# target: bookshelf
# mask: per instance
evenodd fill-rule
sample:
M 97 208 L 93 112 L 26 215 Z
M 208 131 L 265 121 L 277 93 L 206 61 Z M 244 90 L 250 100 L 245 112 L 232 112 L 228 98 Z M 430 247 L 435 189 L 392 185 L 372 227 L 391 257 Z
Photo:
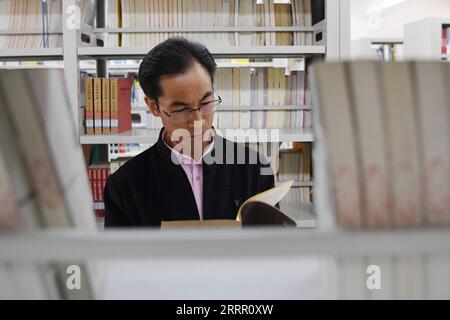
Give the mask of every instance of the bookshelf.
M 391 231 L 323 231 L 307 230 L 300 232 L 293 230 L 258 229 L 244 232 L 237 230 L 205 230 L 199 231 L 181 230 L 177 231 L 167 230 L 163 232 L 158 230 L 93 232 L 73 231 L 51 231 L 22 234 L 0 234 L 0 260 L 15 261 L 81 260 L 92 259 L 138 258 L 213 257 L 286 256 L 322 255 L 355 256 L 442 254 L 449 254 L 450 233 L 444 229 Z
M 258 58 L 281 59 L 287 58 L 326 59 L 332 61 L 340 60 L 345 54 L 349 34 L 349 0 L 324 0 L 325 15 L 323 20 L 319 20 L 313 16 L 313 27 L 246 27 L 182 28 L 171 27 L 161 28 L 105 28 L 103 10 L 105 5 L 105 1 L 97 1 L 97 26 L 93 28 L 82 23 L 80 28 L 72 28 L 69 23 L 64 23 L 57 29 L 52 30 L 50 34 L 62 35 L 62 48 L 52 48 L 0 49 L 0 60 L 4 61 L 49 60 L 59 60 L 61 64 L 49 68 L 64 68 L 66 81 L 69 89 L 69 94 L 73 107 L 73 117 L 76 121 L 81 145 L 105 145 L 119 143 L 140 143 L 151 144 L 156 141 L 159 130 L 149 129 L 137 129 L 116 135 L 88 136 L 83 134 L 82 120 L 80 105 L 80 71 L 94 71 L 99 75 L 105 75 L 109 72 L 136 72 L 139 65 L 108 65 L 108 61 L 118 59 L 140 59 L 151 49 L 147 47 L 97 47 L 92 44 L 84 44 L 79 41 L 81 33 L 101 36 L 107 34 L 127 33 L 136 34 L 170 32 L 231 32 L 235 33 L 242 32 L 308 32 L 313 34 L 314 40 L 313 45 L 291 46 L 207 46 L 215 58 Z M 312 143 L 314 139 L 314 131 L 312 127 L 295 129 L 283 127 L 279 132 L 279 137 L 277 141 L 270 137 L 261 139 L 259 142 L 303 142 Z M 247 106 L 223 106 L 223 111 L 282 110 L 286 111 L 301 110 L 310 111 L 312 106 L 283 105 L 279 106 L 266 105 L 257 107 Z M 247 68 L 262 68 L 281 67 L 274 60 L 266 62 L 251 62 L 247 64 L 238 65 L 230 63 L 219 63 L 217 67 L 222 68 L 242 67 Z M 69 21 L 72 17 L 70 7 L 75 6 L 80 2 L 76 0 L 62 0 L 62 21 Z M 14 30 L 1 32 L 1 34 L 38 34 L 39 30 Z M 48 68 L 44 65 L 25 65 L 16 68 Z M 231 139 L 241 136 L 229 129 L 227 137 Z M 137 106 L 142 109 L 133 111 L 145 111 L 144 106 Z M 314 185 L 303 182 L 299 186 Z M 85 64 L 89 61 L 94 60 L 95 64 Z
M 190 32 L 198 33 L 219 32 L 232 32 L 236 34 L 240 32 L 310 32 L 314 38 L 313 45 L 273 46 L 227 46 L 207 45 L 208 49 L 218 62 L 218 68 L 280 68 L 280 60 L 288 58 L 301 58 L 310 61 L 318 59 L 326 59 L 332 61 L 340 60 L 345 55 L 345 51 L 348 47 L 349 29 L 349 0 L 332 1 L 326 0 L 324 16 L 322 20 L 313 17 L 313 27 L 237 27 L 179 28 L 175 26 L 162 28 L 144 28 L 140 27 L 126 28 L 105 28 L 98 26 L 91 31 L 95 34 L 106 37 L 119 33 L 136 35 L 165 33 Z M 66 65 L 73 74 L 77 73 L 84 61 L 102 61 L 103 66 L 101 70 L 97 68 L 97 76 L 105 76 L 111 73 L 117 74 L 130 72 L 137 73 L 139 63 L 125 64 L 121 66 L 114 65 L 110 62 L 121 59 L 136 60 L 142 59 L 152 47 L 109 47 L 106 43 L 104 47 L 70 47 L 70 64 Z M 138 128 L 115 135 L 86 135 L 82 133 L 84 129 L 80 117 L 80 109 L 73 111 L 77 116 L 80 133 L 80 143 L 84 145 L 107 145 L 109 158 L 109 144 L 154 144 L 157 140 L 160 129 Z M 314 143 L 314 130 L 310 126 L 302 128 L 278 128 L 278 138 L 260 136 L 257 141 L 249 142 L 291 142 Z M 266 112 L 270 110 L 287 111 L 312 111 L 311 106 L 286 105 L 240 106 L 225 106 L 220 106 L 220 112 L 231 111 L 262 111 Z M 232 58 L 266 59 L 273 61 L 261 62 L 253 62 L 241 64 L 221 63 L 219 59 L 229 59 Z M 79 92 L 75 90 L 80 87 L 78 80 L 72 79 L 71 93 L 75 100 L 74 105 L 80 106 Z M 227 138 L 231 140 L 237 140 L 242 137 L 242 133 L 231 129 L 220 128 Z M 146 106 L 140 105 L 132 109 L 132 113 L 144 113 Z M 71 30 L 66 30 L 73 38 L 75 31 Z M 91 66 L 89 71 L 94 71 L 95 67 Z
M 270 290 L 292 297 L 293 293 L 279 284 L 285 280 L 290 287 L 296 282 L 295 291 L 311 291 L 311 282 L 315 288 L 320 287 L 322 292 L 313 299 L 380 299 L 378 291 L 371 291 L 366 288 L 367 273 L 366 268 L 372 263 L 393 257 L 408 257 L 411 269 L 403 270 L 410 283 L 423 282 L 424 286 L 410 286 L 409 292 L 403 293 L 400 288 L 402 284 L 401 277 L 394 277 L 388 284 L 389 288 L 383 287 L 382 294 L 387 292 L 387 299 L 411 299 L 411 295 L 427 299 L 449 299 L 448 290 L 445 286 L 448 280 L 448 269 L 432 269 L 431 262 L 450 261 L 448 246 L 450 235 L 447 230 L 428 230 L 360 232 L 332 232 L 261 229 L 257 230 L 206 230 L 160 231 L 154 230 L 93 232 L 67 231 L 52 231 L 26 234 L 0 235 L 0 262 L 6 261 L 16 263 L 44 263 L 48 261 L 64 262 L 69 261 L 101 261 L 101 274 L 97 283 L 97 299 L 104 298 L 106 281 L 108 286 L 122 284 L 115 297 L 126 297 L 130 290 L 136 292 L 145 283 L 144 287 L 159 288 L 159 283 L 144 275 L 152 264 L 155 276 L 162 276 L 170 264 L 182 269 L 184 274 L 203 280 L 195 283 L 201 288 L 203 297 L 217 292 L 204 282 L 239 282 L 238 278 L 257 273 L 249 282 L 254 286 L 259 278 L 269 282 L 270 271 L 256 272 L 269 264 L 280 264 L 277 268 L 282 268 L 285 279 L 278 274 Z M 193 295 L 191 290 L 180 290 L 189 280 L 180 277 L 177 281 L 164 281 L 164 287 L 173 295 L 177 292 L 182 292 L 179 297 L 184 300 Z M 346 261 L 353 261 L 364 258 L 366 262 L 363 268 L 353 270 L 350 282 L 344 270 Z M 214 267 L 214 274 L 191 270 L 199 266 L 207 260 L 209 266 L 221 263 L 229 267 Z M 220 286 L 223 297 L 239 297 L 239 290 Z M 383 278 L 395 274 L 395 258 L 391 258 L 391 269 L 382 269 Z M 308 282 L 298 283 L 299 270 L 315 271 L 304 276 Z M 103 277 L 115 266 L 123 267 L 112 277 Z M 135 271 L 131 275 L 128 271 L 126 285 L 120 278 L 131 268 Z M 146 297 L 149 291 L 141 289 L 136 298 Z M 312 268 L 305 269 L 305 261 L 315 261 Z M 250 290 L 252 299 L 260 296 L 256 290 Z M 163 291 L 158 291 L 154 298 L 163 298 Z M 245 267 L 234 261 L 246 261 Z M 414 273 L 417 264 L 422 273 Z M 295 271 L 287 267 L 293 264 L 297 267 Z M 239 266 L 239 272 L 233 272 Z
M 445 46 L 446 48 L 445 53 L 443 50 L 443 29 L 449 30 L 450 24 L 450 19 L 432 18 L 426 19 L 411 23 L 405 25 L 404 29 L 405 33 L 405 49 L 405 58 L 409 60 L 417 59 L 426 60 L 430 60 L 449 61 L 449 54 L 448 50 L 450 50 L 449 39 L 450 36 L 447 31 L 447 42 Z
M 92 231 L 58 231 L 54 230 L 16 233 L 1 232 L 0 237 L 0 262 L 27 263 L 67 262 L 106 259 L 142 258 L 163 259 L 186 258 L 197 259 L 204 258 L 213 259 L 258 257 L 276 259 L 282 257 L 296 258 L 302 256 L 331 256 L 339 258 L 360 258 L 401 255 L 414 256 L 443 256 L 448 258 L 449 252 L 448 245 L 450 237 L 447 229 L 372 231 L 363 230 L 351 232 L 340 230 L 324 230 L 324 221 L 320 221 L 318 230 L 268 230 L 228 231 L 223 230 L 163 232 L 154 230 L 98 232 Z M 63 34 L 64 48 L 38 49 L 16 49 L 0 51 L 0 59 L 5 61 L 22 59 L 33 60 L 55 59 L 64 61 L 65 75 L 69 88 L 72 101 L 74 118 L 79 125 L 79 74 L 84 59 L 96 59 L 99 63 L 94 67 L 101 72 L 103 60 L 121 57 L 141 57 L 144 51 L 138 48 L 82 48 L 77 46 L 77 31 L 65 27 Z M 346 36 L 339 33 L 345 33 L 345 9 L 346 1 L 327 0 L 327 40 L 317 48 L 303 48 L 283 53 L 277 48 L 264 48 L 262 55 L 254 47 L 245 52 L 250 56 L 278 57 L 295 56 L 321 57 L 331 61 L 341 60 L 347 55 L 343 50 Z M 143 141 L 148 142 L 154 141 L 156 134 L 147 130 L 134 130 L 136 131 L 115 136 L 89 136 L 79 134 L 81 144 L 102 144 Z M 287 129 L 282 132 L 280 140 L 295 142 L 315 142 L 314 129 Z M 216 51 L 219 56 L 241 56 L 235 47 Z M 299 217 L 306 228 L 316 225 L 315 217 L 304 215 Z M 295 187 L 313 186 L 311 182 L 296 182 Z M 328 275 L 329 283 L 336 281 L 336 273 L 332 271 Z M 75 0 L 64 0 L 64 8 L 75 4 Z M 333 210 L 320 212 L 324 217 L 331 216 Z M 111 69 L 131 70 L 124 67 L 111 67 Z M 324 168 L 314 168 L 318 172 L 325 172 Z M 245 110 L 235 106 L 229 110 Z M 296 106 L 283 106 L 289 109 Z
M 101 34 L 129 33 L 133 34 L 171 32 L 202 32 L 273 31 L 277 32 L 284 31 L 305 31 L 322 34 L 324 38 L 313 45 L 303 46 L 207 46 L 215 58 L 231 58 L 235 57 L 246 58 L 285 58 L 292 57 L 315 58 L 319 57 L 335 59 L 340 57 L 340 38 L 341 21 L 339 8 L 348 5 L 347 1 L 325 1 L 326 8 L 325 13 L 325 21 L 333 22 L 328 24 L 323 22 L 317 23 L 312 27 L 228 27 L 203 29 L 199 28 L 138 28 L 94 28 L 93 33 Z M 79 63 L 84 60 L 101 59 L 109 60 L 120 59 L 139 59 L 144 57 L 150 49 L 149 47 L 79 47 L 71 49 L 70 55 L 75 58 L 67 67 L 73 70 L 79 69 Z M 87 144 L 127 143 L 149 143 L 154 142 L 154 132 L 146 130 L 134 130 L 130 132 L 112 136 L 90 137 L 80 134 L 80 143 Z M 280 134 L 281 140 L 305 142 L 306 141 L 313 142 L 312 130 L 299 130 L 295 132 L 283 129 Z M 257 63 L 244 65 L 240 67 L 270 67 L 272 63 Z M 122 68 L 127 71 L 137 69 L 138 65 L 131 66 L 115 67 L 111 66 L 107 71 Z M 246 107 L 234 106 L 223 110 L 243 111 L 253 109 Z M 74 91 L 79 85 L 72 88 L 75 101 L 74 105 L 79 105 L 78 91 Z M 272 105 L 258 109 L 261 110 L 272 110 Z M 296 106 L 288 106 L 284 110 L 294 110 Z M 74 34 L 76 30 L 66 30 L 66 33 Z M 232 67 L 233 65 L 219 65 L 218 67 Z M 74 114 L 79 114 L 78 110 L 74 110 Z M 328 44 L 327 39 L 333 39 Z M 283 106 L 278 107 L 283 111 Z M 72 79 L 74 85 L 76 81 Z

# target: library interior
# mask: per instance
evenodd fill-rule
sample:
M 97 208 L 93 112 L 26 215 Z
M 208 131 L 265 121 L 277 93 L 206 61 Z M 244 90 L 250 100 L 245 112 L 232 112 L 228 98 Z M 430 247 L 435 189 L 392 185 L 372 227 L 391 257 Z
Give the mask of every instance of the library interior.
M 450 300 L 450 0 L 1 0 L 0 5 L 0 300 L 109 300 L 114 299 L 185 300 L 311 300 Z

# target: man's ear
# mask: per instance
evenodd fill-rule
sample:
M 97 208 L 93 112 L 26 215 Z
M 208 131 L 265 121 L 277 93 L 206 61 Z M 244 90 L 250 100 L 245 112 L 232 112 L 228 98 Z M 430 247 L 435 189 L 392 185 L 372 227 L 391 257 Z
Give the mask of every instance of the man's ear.
M 158 107 L 155 101 L 155 100 L 152 99 L 146 96 L 144 99 L 152 114 L 156 117 L 161 117 L 160 110 L 159 112 Z

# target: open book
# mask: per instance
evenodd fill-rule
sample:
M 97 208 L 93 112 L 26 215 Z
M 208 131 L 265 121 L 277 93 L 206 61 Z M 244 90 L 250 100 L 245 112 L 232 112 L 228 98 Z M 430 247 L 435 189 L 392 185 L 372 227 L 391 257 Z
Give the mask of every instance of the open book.
M 236 220 L 215 220 L 193 221 L 162 221 L 160 229 L 187 228 L 235 228 L 253 226 L 281 226 L 296 227 L 298 223 L 291 217 L 274 206 L 283 199 L 289 191 L 293 184 L 293 180 L 282 183 L 278 186 L 252 196 L 243 203 L 238 210 Z
M 275 207 L 275 205 L 283 199 L 289 191 L 293 184 L 293 181 L 288 181 L 282 183 L 278 186 L 255 195 L 246 200 L 240 207 L 238 211 L 236 220 L 241 222 L 242 226 L 265 225 L 273 225 L 296 226 L 296 221 Z

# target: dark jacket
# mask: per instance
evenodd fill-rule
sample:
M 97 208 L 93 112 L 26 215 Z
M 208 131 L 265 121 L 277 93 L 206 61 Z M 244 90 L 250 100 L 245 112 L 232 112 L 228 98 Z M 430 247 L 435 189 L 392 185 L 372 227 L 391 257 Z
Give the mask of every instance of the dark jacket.
M 117 171 L 108 178 L 104 192 L 104 199 L 106 212 L 105 221 L 105 227 L 123 227 L 160 226 L 161 221 L 186 220 L 199 220 L 199 215 L 194 196 L 189 182 L 181 165 L 172 163 L 171 151 L 164 143 L 161 130 L 157 143 L 144 152 L 127 162 Z M 274 177 L 270 170 L 270 164 L 262 164 L 256 152 L 240 144 L 235 143 L 216 135 L 213 150 L 203 160 L 203 201 L 204 219 L 235 219 L 239 206 L 251 196 L 268 189 L 274 187 Z M 245 155 L 245 164 L 237 163 L 239 153 Z M 266 173 L 261 175 L 261 168 Z M 252 159 L 257 161 L 249 164 Z M 224 152 L 220 152 L 222 145 Z

